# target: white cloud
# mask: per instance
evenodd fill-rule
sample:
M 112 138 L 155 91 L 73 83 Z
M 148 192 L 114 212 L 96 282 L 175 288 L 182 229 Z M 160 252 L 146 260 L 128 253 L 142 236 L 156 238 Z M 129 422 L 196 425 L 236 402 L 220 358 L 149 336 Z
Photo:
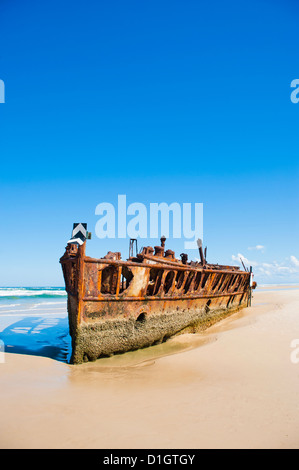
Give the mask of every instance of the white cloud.
M 281 262 L 274 261 L 270 262 L 259 262 L 252 260 L 247 259 L 246 257 L 239 253 L 238 255 L 232 255 L 232 261 L 238 261 L 242 267 L 240 260 L 241 258 L 246 267 L 252 266 L 256 278 L 259 278 L 269 282 L 274 279 L 282 281 L 288 282 L 292 279 L 297 281 L 299 278 L 299 260 L 293 255 L 292 255 Z
M 240 262 L 240 260 L 241 258 L 245 266 L 251 266 L 253 267 L 258 265 L 258 262 L 250 260 L 240 253 L 239 252 L 237 256 L 233 255 L 232 256 L 232 260 Z
M 251 250 L 264 251 L 265 247 L 266 246 L 260 245 L 255 245 L 257 246 L 248 247 L 248 250 Z
M 293 255 L 291 255 L 290 258 L 291 262 L 294 266 L 299 267 L 299 260 Z

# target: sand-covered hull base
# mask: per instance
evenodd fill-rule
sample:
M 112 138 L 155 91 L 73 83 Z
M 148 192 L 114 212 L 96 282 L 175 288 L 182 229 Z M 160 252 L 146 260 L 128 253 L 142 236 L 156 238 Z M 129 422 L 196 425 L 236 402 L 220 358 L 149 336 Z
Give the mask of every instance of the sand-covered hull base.
M 88 321 L 82 321 L 77 328 L 71 327 L 70 331 L 72 338 L 72 350 L 71 363 L 76 364 L 97 359 L 103 357 L 126 352 L 158 344 L 175 335 L 188 332 L 194 333 L 205 329 L 242 308 L 247 307 L 247 302 L 243 302 L 234 304 L 227 308 L 221 306 L 217 306 L 210 308 L 206 306 L 192 307 L 183 306 L 177 310 L 171 307 L 167 310 L 162 312 L 149 315 L 141 314 L 137 317 L 131 317 L 125 318 L 121 317 Z M 75 324 L 71 320 L 70 325 Z

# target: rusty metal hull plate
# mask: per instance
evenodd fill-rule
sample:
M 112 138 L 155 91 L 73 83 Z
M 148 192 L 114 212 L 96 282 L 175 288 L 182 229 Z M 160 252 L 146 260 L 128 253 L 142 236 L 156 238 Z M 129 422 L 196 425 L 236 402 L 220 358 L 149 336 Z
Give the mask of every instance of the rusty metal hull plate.
M 208 265 L 203 266 L 199 263 L 185 264 L 176 260 L 170 250 L 171 260 L 146 254 L 138 259 L 120 260 L 120 253 L 109 253 L 105 258 L 95 259 L 85 256 L 85 243 L 78 247 L 69 244 L 61 261 L 68 297 L 68 309 L 70 332 L 72 339 L 72 363 L 79 363 L 160 343 L 170 337 L 184 331 L 198 331 L 239 309 L 247 306 L 251 294 L 249 272 L 240 270 L 236 267 Z

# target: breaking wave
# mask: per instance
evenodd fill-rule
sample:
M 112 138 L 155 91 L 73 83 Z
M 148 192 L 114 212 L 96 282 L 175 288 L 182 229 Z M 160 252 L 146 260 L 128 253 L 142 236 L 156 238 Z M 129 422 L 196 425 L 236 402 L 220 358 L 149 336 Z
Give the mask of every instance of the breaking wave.
M 49 298 L 59 298 L 67 296 L 65 289 L 61 287 L 0 287 L 0 300 L 5 299 L 16 299 L 29 298 L 27 297 L 34 298 L 39 298 L 44 299 Z

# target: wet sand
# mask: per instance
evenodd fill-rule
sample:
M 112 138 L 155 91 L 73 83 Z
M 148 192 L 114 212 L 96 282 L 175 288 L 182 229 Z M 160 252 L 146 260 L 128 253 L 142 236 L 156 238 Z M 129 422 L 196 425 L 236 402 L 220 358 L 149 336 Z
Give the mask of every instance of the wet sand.
M 271 290 L 261 289 L 254 292 L 253 307 L 241 311 L 213 326 L 201 334 L 178 336 L 159 346 L 75 366 L 45 357 L 21 354 L 5 353 L 5 362 L 0 364 L 0 448 L 34 448 L 171 449 L 234 448 L 299 448 L 299 363 L 291 362 L 291 342 L 299 336 L 299 288 Z

